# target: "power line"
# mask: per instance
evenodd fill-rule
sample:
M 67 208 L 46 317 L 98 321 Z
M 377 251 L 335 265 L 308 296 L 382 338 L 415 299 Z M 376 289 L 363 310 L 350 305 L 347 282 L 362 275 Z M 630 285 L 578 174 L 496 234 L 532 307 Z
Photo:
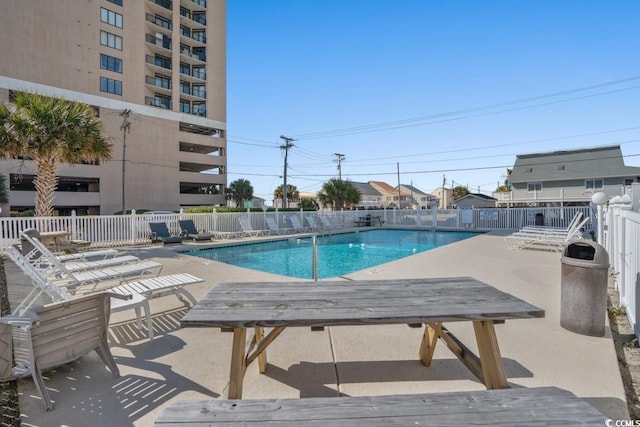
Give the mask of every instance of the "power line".
M 433 120 L 436 119 L 504 107 L 512 105 L 530 102 L 594 89 L 639 80 L 640 76 L 633 76 L 633 77 L 553 93 L 483 106 L 457 110 L 412 118 L 346 128 L 314 132 L 295 135 L 297 139 L 302 140 L 323 138 L 389 130 L 407 127 L 418 126 L 468 118 L 488 115 L 531 108 L 603 95 L 635 89 L 640 86 L 633 86 L 620 89 L 544 103 L 536 104 L 529 106 L 507 109 L 481 114 L 450 118 L 442 120 Z M 422 122 L 431 120 L 425 123 L 414 123 L 417 122 Z

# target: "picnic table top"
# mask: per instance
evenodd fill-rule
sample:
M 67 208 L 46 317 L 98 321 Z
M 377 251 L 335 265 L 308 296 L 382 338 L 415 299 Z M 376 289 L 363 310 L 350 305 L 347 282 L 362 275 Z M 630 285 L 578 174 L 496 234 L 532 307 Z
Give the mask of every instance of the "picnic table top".
M 222 283 L 213 289 L 182 318 L 181 323 L 184 327 L 196 326 L 229 328 L 240 327 L 274 327 L 281 326 L 290 327 L 383 324 L 412 324 L 440 322 L 483 320 L 497 320 L 544 317 L 544 310 L 471 277 L 338 281 L 230 282 Z

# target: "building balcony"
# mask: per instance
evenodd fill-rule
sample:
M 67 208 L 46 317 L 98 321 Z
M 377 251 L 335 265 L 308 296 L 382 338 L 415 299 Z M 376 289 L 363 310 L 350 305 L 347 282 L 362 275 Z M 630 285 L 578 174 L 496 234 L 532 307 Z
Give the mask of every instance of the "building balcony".
M 152 66 L 152 68 L 158 71 L 168 70 L 172 70 L 172 65 L 169 59 L 159 58 L 156 56 L 146 55 L 145 59 L 146 63 Z
M 171 110 L 172 108 L 172 100 L 167 98 L 161 97 L 156 96 L 156 97 L 145 96 L 145 104 L 148 105 L 160 108 Z
M 190 8 L 193 12 L 194 10 L 199 11 L 205 11 L 207 7 L 207 0 L 181 0 L 181 5 L 185 5 L 183 6 Z
M 160 77 L 147 75 L 145 78 L 145 83 L 150 86 L 156 91 L 168 96 L 172 96 L 172 81 L 168 79 Z
M 166 55 L 171 55 L 172 46 L 172 42 L 171 38 L 165 35 L 161 39 L 155 35 L 151 34 L 146 34 L 145 39 L 148 44 L 152 46 L 152 50 L 154 53 L 157 52 Z
M 630 191 L 631 186 L 615 185 L 610 185 L 602 188 L 594 189 L 586 189 L 582 187 L 553 188 L 543 189 L 539 191 L 513 190 L 509 192 L 495 192 L 491 195 L 496 199 L 498 204 L 527 203 L 549 203 L 590 202 L 593 193 L 598 192 L 604 192 L 610 198 L 617 195 L 621 196 Z
M 169 35 L 173 29 L 172 17 L 170 14 L 166 16 L 158 14 L 153 14 L 147 13 L 145 16 L 146 21 L 152 24 L 154 31 L 168 32 Z
M 147 3 L 150 4 L 152 8 L 159 8 L 157 7 L 171 11 L 173 10 L 173 4 L 172 0 L 148 0 Z

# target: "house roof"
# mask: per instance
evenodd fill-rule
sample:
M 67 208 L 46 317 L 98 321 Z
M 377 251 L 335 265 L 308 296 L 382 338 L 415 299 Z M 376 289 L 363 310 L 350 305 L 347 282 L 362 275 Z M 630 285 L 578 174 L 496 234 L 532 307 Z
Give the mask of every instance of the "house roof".
M 353 186 L 364 196 L 381 196 L 381 193 L 368 183 L 355 182 L 351 181 L 350 181 Z
M 455 203 L 463 199 L 468 198 L 481 199 L 490 201 L 494 201 L 498 200 L 490 196 L 479 193 L 469 193 L 464 196 L 458 197 L 460 198 L 455 199 Z
M 370 184 L 380 192 L 382 193 L 398 195 L 398 189 L 392 186 L 385 182 L 379 181 L 369 181 L 369 185 Z M 408 196 L 411 195 L 407 192 L 403 192 L 401 188 L 400 192 L 400 196 Z
M 631 177 L 640 176 L 640 167 L 625 166 L 620 147 L 619 145 L 574 150 L 569 150 L 520 155 L 516 156 L 516 161 L 512 172 L 508 180 L 513 183 L 540 181 L 556 181 L 578 179 L 624 177 Z
M 400 186 L 402 190 L 412 193 L 415 195 L 434 196 L 432 195 L 424 192 L 411 185 L 401 184 Z

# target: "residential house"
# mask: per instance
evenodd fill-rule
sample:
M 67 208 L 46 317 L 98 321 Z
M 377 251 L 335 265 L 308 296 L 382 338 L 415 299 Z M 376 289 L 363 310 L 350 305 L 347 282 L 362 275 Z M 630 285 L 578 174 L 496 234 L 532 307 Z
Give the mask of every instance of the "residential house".
M 403 209 L 411 207 L 411 196 L 410 192 L 403 191 L 384 182 L 378 181 L 369 181 L 369 184 L 379 192 L 382 196 L 382 207 L 392 208 L 394 207 Z
M 410 193 L 410 207 L 420 209 L 424 209 L 437 208 L 439 204 L 438 198 L 430 194 L 424 192 L 420 190 L 412 185 L 401 184 L 400 187 L 402 193 Z
M 383 208 L 383 196 L 378 190 L 368 183 L 355 182 L 351 181 L 351 184 L 361 193 L 361 198 L 359 204 L 352 206 L 353 209 L 368 209 Z
M 640 181 L 640 167 L 625 166 L 620 145 L 520 155 L 516 156 L 516 161 L 508 181 L 511 191 L 493 193 L 498 206 L 577 206 L 590 204 L 592 195 L 597 192 L 605 192 L 609 198 L 629 192 L 632 184 Z
M 449 209 L 453 207 L 452 189 L 448 189 L 443 187 L 439 187 L 432 191 L 431 195 L 438 199 L 439 202 L 438 207 L 441 209 Z
M 496 199 L 490 196 L 485 195 L 480 193 L 469 193 L 466 195 L 458 198 L 453 201 L 454 207 L 459 208 L 496 208 Z

